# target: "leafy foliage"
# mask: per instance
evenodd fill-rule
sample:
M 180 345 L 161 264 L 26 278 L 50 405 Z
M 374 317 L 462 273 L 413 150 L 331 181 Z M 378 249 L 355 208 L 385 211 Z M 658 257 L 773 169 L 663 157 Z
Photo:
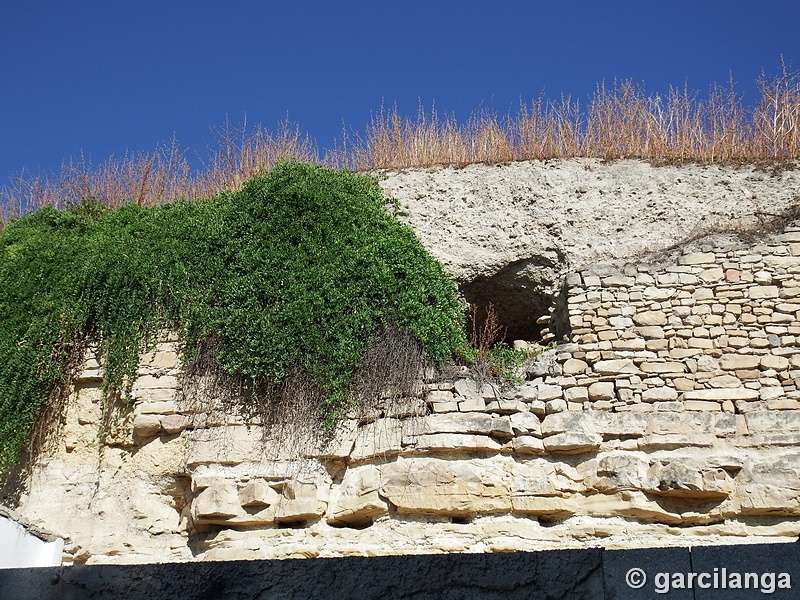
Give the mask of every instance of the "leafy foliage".
M 301 372 L 325 391 L 321 414 L 333 423 L 348 403 L 348 386 L 364 353 L 374 345 L 376 333 L 394 328 L 412 333 L 432 361 L 444 361 L 466 345 L 463 318 L 453 284 L 408 228 L 388 213 L 376 180 L 343 170 L 330 170 L 293 161 L 282 163 L 246 182 L 241 191 L 202 201 L 183 201 L 146 208 L 131 204 L 112 211 L 96 201 L 86 200 L 60 212 L 48 206 L 8 224 L 0 235 L 0 472 L 12 464 L 54 386 L 65 380 L 68 357 L 81 350 L 81 339 L 98 338 L 107 360 L 105 389 L 127 391 L 140 353 L 163 327 L 181 332 L 189 358 L 195 349 L 212 341 L 217 362 L 225 372 L 255 381 L 280 382 Z

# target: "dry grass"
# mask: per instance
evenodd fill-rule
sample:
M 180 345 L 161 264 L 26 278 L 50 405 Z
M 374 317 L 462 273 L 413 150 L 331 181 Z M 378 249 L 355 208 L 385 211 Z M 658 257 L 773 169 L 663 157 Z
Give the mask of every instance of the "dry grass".
M 757 81 L 760 97 L 755 106 L 745 107 L 732 82 L 725 87 L 713 85 L 705 96 L 684 88 L 671 88 L 665 97 L 647 94 L 643 86 L 629 80 L 599 85 L 585 106 L 566 95 L 558 100 L 535 99 L 502 118 L 490 110 L 480 108 L 463 124 L 452 115 L 420 108 L 414 118 L 401 117 L 396 108 L 381 108 L 362 133 L 344 131 L 338 146 L 321 156 L 313 140 L 285 120 L 274 133 L 261 127 L 233 126 L 228 122 L 214 131 L 214 143 L 202 168 L 193 172 L 176 139 L 171 140 L 150 153 L 112 157 L 97 165 L 83 157 L 64 163 L 58 172 L 46 174 L 22 173 L 0 189 L 0 226 L 13 217 L 45 205 L 63 207 L 92 196 L 113 207 L 129 201 L 145 206 L 185 198 L 209 197 L 220 191 L 236 189 L 252 174 L 285 158 L 362 171 L 440 165 L 463 166 L 472 163 L 491 163 L 584 156 L 608 159 L 639 158 L 661 163 L 690 161 L 781 162 L 800 159 L 800 73 L 792 71 L 782 60 L 777 76 L 762 74 Z

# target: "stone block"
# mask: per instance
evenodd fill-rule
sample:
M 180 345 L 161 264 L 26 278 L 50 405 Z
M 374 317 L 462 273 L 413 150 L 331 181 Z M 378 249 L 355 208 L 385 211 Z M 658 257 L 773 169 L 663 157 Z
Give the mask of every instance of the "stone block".
M 458 433 L 438 433 L 425 435 L 411 435 L 403 438 L 403 445 L 414 445 L 415 450 L 425 451 L 462 452 L 478 451 L 485 452 L 498 452 L 502 447 L 499 442 L 489 436 Z
M 731 370 L 735 371 L 740 370 L 755 369 L 759 368 L 761 360 L 761 355 L 727 354 L 725 354 L 720 357 L 720 367 L 724 370 Z
M 519 412 L 510 416 L 508 420 L 515 435 L 522 435 L 529 434 L 541 437 L 541 423 L 538 417 L 532 413 L 528 412 Z
M 133 391 L 133 396 L 138 400 L 149 403 L 175 402 L 178 392 L 178 390 L 171 388 L 166 388 L 162 389 L 158 388 L 146 388 Z
M 135 437 L 142 438 L 148 438 L 158 435 L 161 430 L 161 423 L 159 418 L 157 415 L 147 414 L 140 414 L 135 417 L 133 421 L 133 433 Z
M 661 387 L 649 388 L 642 392 L 642 401 L 647 402 L 668 401 L 672 401 L 678 399 L 678 393 L 674 388 L 663 386 Z
M 464 412 L 482 412 L 486 410 L 486 400 L 481 397 L 473 397 L 468 399 L 458 402 L 458 407 L 459 411 Z
M 380 498 L 379 491 L 381 480 L 380 468 L 374 465 L 366 465 L 362 467 L 349 468 L 345 474 L 340 485 L 331 498 L 331 506 L 329 512 L 328 523 L 353 526 L 368 525 L 376 517 L 388 513 L 388 506 L 384 500 Z
M 635 284 L 636 281 L 635 278 L 622 275 L 611 275 L 613 276 L 606 277 L 602 279 L 602 285 L 605 287 L 629 287 Z
M 751 434 L 779 432 L 797 434 L 800 430 L 800 411 L 773 411 L 755 410 L 744 414 L 748 430 Z
M 528 407 L 531 412 L 536 415 L 541 419 L 547 414 L 547 404 L 544 402 L 539 400 L 535 400 L 528 403 Z
M 584 284 L 587 288 L 590 287 L 601 287 L 601 281 L 600 277 L 593 275 L 588 275 L 583 277 Z
M 685 365 L 681 362 L 645 362 L 640 365 L 641 371 L 645 373 L 658 374 L 666 374 L 670 373 L 681 374 L 685 372 Z
M 529 455 L 541 455 L 546 453 L 543 442 L 540 438 L 529 435 L 521 435 L 514 438 L 512 446 L 514 451 L 518 454 Z
M 626 329 L 633 326 L 633 322 L 631 318 L 627 317 L 619 316 L 609 317 L 609 323 L 612 328 L 617 329 Z
M 394 505 L 399 514 L 426 514 L 456 516 L 479 513 L 502 513 L 511 510 L 511 496 L 509 486 L 509 476 L 504 462 L 484 462 L 476 465 L 468 461 L 452 461 L 418 457 L 407 459 L 401 457 L 396 462 L 385 465 L 381 468 L 381 495 Z
M 368 526 L 377 517 L 385 515 L 389 512 L 388 506 L 376 489 L 357 496 L 342 495 L 336 496 L 327 520 L 329 524 L 355 527 Z
M 681 360 L 702 354 L 703 350 L 699 348 L 674 348 L 670 350 L 670 358 L 680 362 Z
M 219 482 L 211 485 L 203 490 L 192 502 L 192 515 L 195 520 L 225 520 L 243 513 L 240 503 L 237 487 L 234 482 Z
M 771 401 L 783 397 L 785 393 L 781 386 L 765 386 L 759 389 L 759 398 L 763 401 Z
M 721 411 L 722 409 L 721 405 L 717 402 L 713 401 L 685 400 L 684 405 L 685 410 L 690 411 Z
M 771 285 L 769 286 L 752 286 L 747 289 L 747 296 L 751 299 L 764 299 L 779 298 L 779 287 Z
M 576 387 L 568 388 L 564 390 L 564 397 L 567 402 L 577 402 L 581 403 L 589 400 L 588 389 L 585 387 L 579 386 L 581 387 Z
M 588 392 L 589 400 L 593 401 L 604 400 L 611 400 L 615 399 L 615 391 L 613 382 L 595 382 L 588 387 Z
M 710 339 L 700 338 L 691 338 L 687 341 L 690 348 L 698 349 L 707 350 L 714 348 L 714 341 Z
M 525 383 L 518 387 L 515 394 L 515 397 L 519 398 L 526 402 L 529 402 L 538 399 L 538 391 L 535 385 L 529 383 Z
M 179 433 L 188 427 L 190 423 L 189 418 L 183 415 L 172 414 L 170 415 L 166 415 L 159 418 L 161 429 L 168 435 L 173 435 Z
M 538 392 L 538 399 L 545 402 L 551 400 L 558 399 L 562 398 L 563 394 L 563 390 L 561 386 L 555 385 L 551 385 L 541 384 L 537 386 Z
M 452 414 L 431 415 L 421 418 L 416 428 L 418 434 L 457 433 L 476 434 L 508 438 L 513 435 L 510 421 L 508 417 L 498 417 L 483 413 L 450 413 Z M 531 415 L 532 419 L 539 422 L 535 416 Z M 518 413 L 522 415 L 531 413 Z
M 152 368 L 153 369 L 162 369 L 167 370 L 176 368 L 179 363 L 179 358 L 177 352 L 170 350 L 165 350 L 146 353 L 140 357 L 140 365 Z
M 714 293 L 712 289 L 702 287 L 697 289 L 693 292 L 691 296 L 695 301 L 710 300 L 714 298 Z
M 800 265 L 800 257 L 796 256 L 779 256 L 769 255 L 764 257 L 764 261 L 765 265 L 772 267 L 791 269 Z
M 592 411 L 570 412 L 572 411 L 547 415 L 541 423 L 541 431 L 543 436 L 549 436 L 563 432 L 574 431 L 588 433 L 596 433 L 599 422 L 597 417 L 600 413 Z
M 179 382 L 177 377 L 169 375 L 156 376 L 154 375 L 144 375 L 136 378 L 133 384 L 133 392 L 146 389 L 177 389 L 179 386 Z
M 719 376 L 708 379 L 707 384 L 713 388 L 735 388 L 742 387 L 742 383 L 741 380 L 734 376 L 729 374 Z
M 441 390 L 433 390 L 428 392 L 426 399 L 427 402 L 431 402 L 442 403 L 451 402 L 455 400 L 455 396 L 451 391 Z
M 644 486 L 644 490 L 650 493 L 682 498 L 725 498 L 734 490 L 733 480 L 724 469 L 702 466 L 675 461 L 655 461 L 648 470 Z
M 536 355 L 533 361 L 527 364 L 526 369 L 526 374 L 529 379 L 534 379 L 538 377 L 553 376 L 561 375 L 562 371 L 561 364 L 557 361 L 558 351 L 554 350 L 548 350 Z M 561 350 L 561 352 L 566 352 L 566 350 Z
M 635 333 L 646 339 L 662 339 L 666 336 L 663 328 L 659 326 L 643 326 L 634 328 Z
M 572 431 L 568 431 L 547 437 L 543 439 L 544 448 L 549 452 L 556 454 L 573 454 L 587 452 L 599 449 L 603 439 L 601 435 L 597 433 L 587 433 Z
M 668 339 L 648 339 L 646 342 L 646 350 L 652 352 L 657 353 L 668 349 Z
M 568 359 L 563 365 L 562 367 L 564 375 L 572 375 L 581 374 L 585 372 L 588 367 L 587 363 L 585 361 L 577 359 Z
M 95 368 L 84 368 L 78 371 L 73 381 L 76 383 L 84 384 L 91 383 L 101 383 L 104 377 L 104 368 L 100 367 Z
M 737 415 L 732 412 L 726 412 L 714 415 L 714 432 L 717 437 L 728 437 L 737 434 L 737 419 L 742 418 L 742 415 Z
M 596 421 L 596 430 L 604 436 L 632 438 L 643 436 L 646 431 L 648 426 L 648 417 L 642 413 L 630 412 L 615 413 L 609 412 L 604 412 L 596 413 L 588 412 L 587 414 Z
M 800 410 L 800 401 L 788 398 L 777 398 L 766 401 L 766 408 L 769 410 Z
M 592 369 L 599 374 L 634 374 L 639 372 L 639 370 L 635 365 L 631 359 L 616 359 L 614 360 L 601 360 L 596 362 L 592 365 Z
M 654 301 L 664 302 L 676 295 L 677 291 L 675 288 L 663 288 L 650 286 L 644 289 L 643 294 L 644 299 Z
M 280 496 L 264 479 L 254 479 L 249 482 L 238 492 L 240 505 L 244 507 L 250 507 L 261 506 L 265 507 L 273 505 L 277 502 Z
M 509 399 L 499 398 L 501 399 L 491 401 L 486 404 L 486 412 L 503 415 L 507 415 L 526 410 L 526 406 L 524 402 L 516 399 Z
M 777 371 L 783 371 L 789 368 L 789 359 L 782 356 L 769 355 L 761 356 L 760 365 L 762 369 L 773 369 Z
M 403 423 L 396 419 L 380 419 L 359 428 L 350 457 L 351 460 L 358 461 L 380 457 L 385 458 L 396 455 L 401 450 L 404 431 Z
M 667 324 L 667 315 L 662 311 L 642 311 L 644 312 L 639 312 L 633 315 L 633 321 L 638 326 L 662 326 Z
M 741 271 L 737 269 L 730 268 L 725 271 L 725 280 L 730 283 L 738 283 L 741 279 Z
M 155 402 L 144 402 L 138 405 L 135 410 L 135 414 L 157 414 L 170 415 L 176 413 L 178 409 L 176 401 L 159 401 Z
M 726 388 L 704 389 L 689 391 L 684 393 L 684 400 L 691 400 L 721 402 L 728 400 L 734 401 L 741 400 L 745 401 L 759 399 L 759 391 L 741 387 L 739 388 Z
M 560 413 L 568 410 L 568 405 L 566 401 L 560 398 L 558 399 L 550 400 L 545 403 L 545 413 L 549 415 L 551 414 Z
M 456 380 L 454 383 L 453 388 L 458 395 L 465 397 L 470 397 L 480 395 L 480 386 L 476 381 L 471 379 L 462 378 Z
M 705 269 L 699 273 L 698 277 L 705 283 L 713 283 L 723 279 L 724 275 L 723 269 L 720 267 L 714 267 Z
M 306 481 L 299 479 L 292 479 L 285 484 L 282 495 L 274 506 L 274 513 L 275 521 L 279 523 L 303 521 L 320 517 L 325 513 L 330 486 L 317 479 Z
M 622 339 L 617 339 L 612 342 L 612 347 L 614 350 L 634 352 L 643 351 L 646 347 L 646 343 L 644 339 L 637 337 L 636 338 Z

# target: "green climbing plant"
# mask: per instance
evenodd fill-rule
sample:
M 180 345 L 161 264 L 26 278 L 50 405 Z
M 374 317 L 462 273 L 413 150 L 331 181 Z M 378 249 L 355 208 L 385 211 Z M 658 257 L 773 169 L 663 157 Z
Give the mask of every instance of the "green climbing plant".
M 300 373 L 325 391 L 319 410 L 323 423 L 334 424 L 352 400 L 351 381 L 365 352 L 374 345 L 379 331 L 407 331 L 418 341 L 428 358 L 441 363 L 467 347 L 463 316 L 453 284 L 411 231 L 386 210 L 386 202 L 374 178 L 291 161 L 284 162 L 246 182 L 241 191 L 223 193 L 210 200 L 183 201 L 147 208 L 130 204 L 112 211 L 90 198 L 61 211 L 46 207 L 11 222 L 0 232 L 0 473 L 15 462 L 53 387 L 66 382 L 69 359 L 82 352 L 86 339 L 98 340 L 106 362 L 104 389 L 127 393 L 140 353 L 165 327 L 178 332 L 185 343 L 187 361 L 202 344 L 213 340 L 214 360 L 224 372 L 246 380 L 279 383 Z

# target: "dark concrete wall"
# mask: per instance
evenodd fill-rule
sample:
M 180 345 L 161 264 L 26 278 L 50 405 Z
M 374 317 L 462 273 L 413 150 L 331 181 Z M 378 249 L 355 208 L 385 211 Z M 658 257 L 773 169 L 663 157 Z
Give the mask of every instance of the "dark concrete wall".
M 109 565 L 0 570 L 0 600 L 35 599 L 143 598 L 148 600 L 219 599 L 396 599 L 579 599 L 638 599 L 663 597 L 673 599 L 800 598 L 800 544 L 782 544 L 606 551 L 597 549 L 498 554 L 468 554 L 262 561 L 211 562 L 117 566 Z M 757 572 L 758 586 L 747 589 L 721 589 L 723 575 L 729 584 L 733 573 Z M 626 583 L 631 569 L 642 569 L 647 578 L 643 586 L 636 590 Z M 703 589 L 695 578 L 690 589 L 687 573 L 708 573 L 701 583 L 712 586 Z M 684 588 L 675 589 L 674 572 L 683 574 Z M 669 573 L 669 590 L 665 589 L 665 577 L 658 574 Z M 791 589 L 778 589 L 787 582 L 787 573 Z M 772 580 L 775 590 L 766 593 Z

